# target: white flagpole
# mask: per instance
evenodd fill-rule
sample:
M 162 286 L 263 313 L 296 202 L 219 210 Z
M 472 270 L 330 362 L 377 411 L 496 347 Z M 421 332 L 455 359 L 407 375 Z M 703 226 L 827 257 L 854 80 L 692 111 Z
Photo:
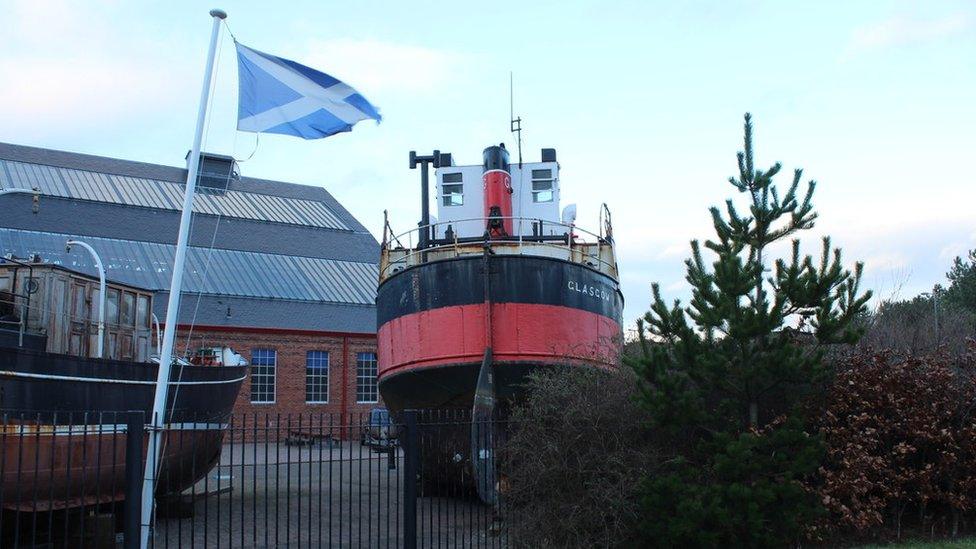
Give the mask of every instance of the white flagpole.
M 146 549 L 148 545 L 154 499 L 155 479 L 160 458 L 169 382 L 179 309 L 186 254 L 203 131 L 206 117 L 214 63 L 221 21 L 226 18 L 226 12 L 215 8 L 209 13 L 214 18 L 194 138 L 188 168 L 181 218 L 165 321 L 165 329 L 159 359 L 159 365 L 152 411 L 149 443 L 143 484 L 141 516 L 141 548 Z

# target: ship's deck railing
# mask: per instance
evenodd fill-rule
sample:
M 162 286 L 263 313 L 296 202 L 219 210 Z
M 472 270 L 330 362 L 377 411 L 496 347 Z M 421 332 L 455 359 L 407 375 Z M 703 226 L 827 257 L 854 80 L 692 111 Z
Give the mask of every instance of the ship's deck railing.
M 406 268 L 438 260 L 483 254 L 486 244 L 496 255 L 521 255 L 558 258 L 588 266 L 617 279 L 617 266 L 608 211 L 604 207 L 601 211 L 600 233 L 595 233 L 571 224 L 538 218 L 508 216 L 464 218 L 436 222 L 396 234 L 391 230 L 388 222 L 384 224 L 384 228 L 379 277 L 381 282 L 389 276 Z M 456 228 L 474 222 L 486 227 L 489 220 L 511 220 L 515 227 L 539 227 L 537 234 L 508 236 L 499 238 L 471 237 L 458 237 Z M 444 234 L 448 226 L 452 227 L 453 236 L 434 238 L 438 234 Z M 425 230 L 429 238 L 424 246 L 421 241 Z
M 8 291 L 0 291 L 0 329 L 17 331 L 19 339 L 18 345 L 22 347 L 27 325 L 27 318 L 29 311 L 29 295 L 21 295 Z
M 18 331 L 18 345 L 22 347 L 25 332 L 27 327 L 27 315 L 31 306 L 30 294 L 18 295 L 14 286 L 8 290 L 0 289 L 0 329 Z M 27 268 L 29 278 L 33 278 L 33 269 L 30 264 L 16 259 L 11 256 L 0 258 L 0 264 L 6 263 L 15 265 L 19 268 Z M 15 278 L 11 283 L 16 286 Z

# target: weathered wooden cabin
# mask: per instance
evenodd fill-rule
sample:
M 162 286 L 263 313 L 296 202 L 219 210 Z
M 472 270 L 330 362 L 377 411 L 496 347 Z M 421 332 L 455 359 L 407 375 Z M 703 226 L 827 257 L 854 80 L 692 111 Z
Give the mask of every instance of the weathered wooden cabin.
M 0 258 L 0 331 L 6 340 L 27 340 L 26 344 L 47 352 L 94 358 L 98 352 L 99 279 L 37 258 L 27 262 L 11 258 Z M 152 346 L 152 304 L 153 294 L 150 290 L 106 280 L 104 343 L 104 358 L 148 363 Z

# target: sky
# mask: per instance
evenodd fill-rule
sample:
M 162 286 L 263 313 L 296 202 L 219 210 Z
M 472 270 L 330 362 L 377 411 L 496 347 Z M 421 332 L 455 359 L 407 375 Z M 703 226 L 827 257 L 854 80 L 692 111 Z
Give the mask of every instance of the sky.
M 600 203 L 612 210 L 627 327 L 648 308 L 651 282 L 659 282 L 666 299 L 689 297 L 683 262 L 691 239 L 710 237 L 709 207 L 742 197 L 726 181 L 736 172 L 735 153 L 742 148 L 742 114 L 753 113 L 758 166 L 783 162 L 782 186 L 795 167 L 819 183 L 813 202 L 820 215 L 816 227 L 802 236 L 804 250 L 816 253 L 822 234 L 843 248 L 846 263 L 865 262 L 864 283 L 882 299 L 911 297 L 942 282 L 952 258 L 976 246 L 976 175 L 976 4 L 970 1 L 774 2 L 561 2 L 222 2 L 230 31 L 245 45 L 317 68 L 351 84 L 383 112 L 383 123 L 362 122 L 352 132 L 320 140 L 236 132 L 237 74 L 232 39 L 223 29 L 204 149 L 240 158 L 242 175 L 324 186 L 380 239 L 384 209 L 399 232 L 411 228 L 419 218 L 418 174 L 407 167 L 408 152 L 451 151 L 459 164 L 476 164 L 485 145 L 514 141 L 509 131 L 509 72 L 514 73 L 514 108 L 523 121 L 525 159 L 537 159 L 542 146 L 558 149 L 563 204 L 578 203 L 578 225 L 596 230 Z M 0 141 L 179 166 L 192 141 L 211 23 L 206 4 L 193 1 L 140 2 L 0 0 L 6 36 L 0 52 Z

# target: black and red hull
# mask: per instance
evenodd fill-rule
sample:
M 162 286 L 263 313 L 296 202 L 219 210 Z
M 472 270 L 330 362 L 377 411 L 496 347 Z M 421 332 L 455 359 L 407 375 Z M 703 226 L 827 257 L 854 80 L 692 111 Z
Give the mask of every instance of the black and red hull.
M 496 397 L 504 403 L 520 395 L 525 377 L 535 369 L 546 367 L 617 368 L 621 345 L 621 316 L 623 301 L 617 281 L 587 265 L 543 256 L 510 255 L 500 253 L 487 256 L 470 255 L 424 263 L 391 275 L 378 287 L 379 388 L 385 402 L 392 411 L 414 408 L 470 408 L 486 347 L 491 347 Z
M 158 366 L 154 364 L 78 357 L 12 347 L 0 347 L 0 464 L 0 506 L 20 510 L 49 510 L 120 501 L 124 494 L 126 412 L 140 411 L 149 419 Z M 164 456 L 159 469 L 159 494 L 180 492 L 204 476 L 217 461 L 232 408 L 247 372 L 247 367 L 176 366 L 172 372 L 167 409 Z

